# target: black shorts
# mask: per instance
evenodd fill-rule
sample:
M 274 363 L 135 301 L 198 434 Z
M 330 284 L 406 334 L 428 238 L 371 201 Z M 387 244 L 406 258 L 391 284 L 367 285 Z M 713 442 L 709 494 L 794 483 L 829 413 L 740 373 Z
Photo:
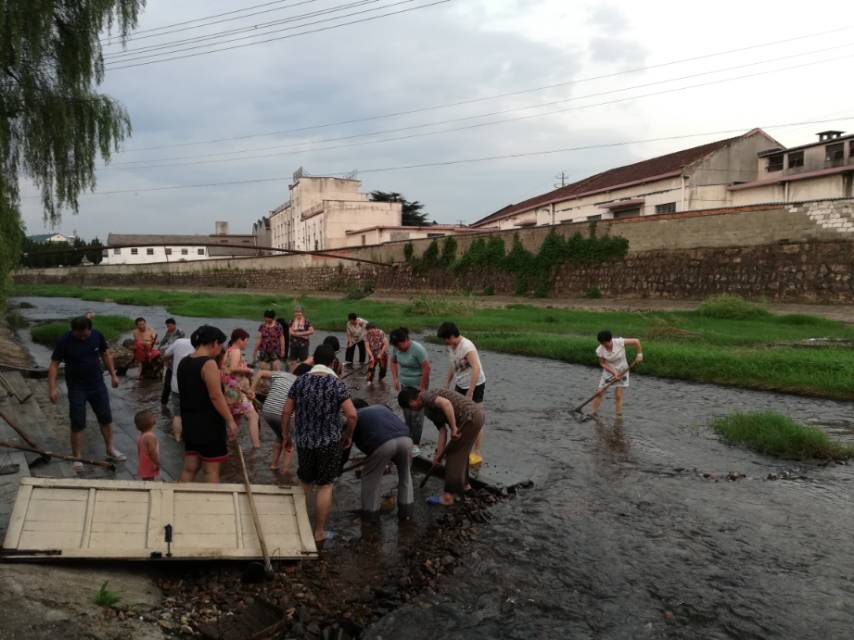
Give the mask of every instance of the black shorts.
M 309 343 L 292 339 L 290 343 L 289 354 L 290 359 L 302 362 L 308 358 L 309 350 Z
M 185 448 L 185 457 L 199 457 L 204 462 L 224 462 L 228 460 L 228 448 L 227 441 L 213 441 L 198 443 L 187 440 L 185 436 L 184 440 Z
M 307 484 L 324 485 L 333 483 L 340 474 L 341 469 L 342 451 L 340 442 L 338 441 L 316 448 L 304 448 L 298 447 L 298 466 L 297 475 L 300 481 Z
M 485 386 L 485 382 L 481 384 L 476 386 L 473 393 L 472 401 L 476 403 L 482 403 L 484 398 Z M 455 390 L 456 392 L 462 395 L 466 395 L 469 389 L 464 389 L 456 385 Z
M 112 423 L 112 417 L 108 390 L 103 383 L 92 387 L 69 385 L 68 390 L 69 412 L 72 432 L 82 432 L 86 427 L 86 403 L 90 405 L 100 425 L 105 426 Z
M 259 362 L 269 363 L 271 364 L 279 361 L 279 357 L 278 353 L 258 352 L 256 357 L 256 361 Z

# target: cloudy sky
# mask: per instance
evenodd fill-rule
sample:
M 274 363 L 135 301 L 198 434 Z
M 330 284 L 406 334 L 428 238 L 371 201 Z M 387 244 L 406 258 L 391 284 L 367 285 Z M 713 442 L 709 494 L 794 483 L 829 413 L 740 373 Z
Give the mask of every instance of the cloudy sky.
M 126 46 L 106 45 L 107 77 L 100 90 L 122 101 L 132 118 L 134 135 L 99 173 L 96 193 L 81 197 L 79 215 L 64 214 L 58 230 L 104 239 L 108 232 L 211 233 L 215 219 L 229 221 L 232 232 L 249 232 L 252 222 L 288 199 L 289 178 L 300 165 L 312 175 L 339 175 L 356 170 L 365 190 L 396 191 L 424 203 L 431 217 L 442 223 L 471 222 L 503 206 L 552 189 L 563 171 L 570 181 L 612 167 L 722 138 L 760 125 L 787 146 L 811 141 L 820 129 L 854 130 L 854 89 L 850 73 L 854 59 L 854 4 L 847 2 L 776 3 L 723 0 L 713 3 L 538 0 L 343 0 L 180 0 L 149 0 L 138 30 Z M 42 210 L 32 188 L 24 186 L 23 211 L 29 234 L 43 232 Z

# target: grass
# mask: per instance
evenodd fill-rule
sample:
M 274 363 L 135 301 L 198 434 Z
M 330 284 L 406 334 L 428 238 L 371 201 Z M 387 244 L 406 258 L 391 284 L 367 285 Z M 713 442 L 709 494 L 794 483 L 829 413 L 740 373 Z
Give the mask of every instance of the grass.
M 104 581 L 100 588 L 97 592 L 94 599 L 95 604 L 102 607 L 112 607 L 118 603 L 122 598 L 119 594 L 108 589 L 108 581 Z
M 641 338 L 646 358 L 639 371 L 663 377 L 724 384 L 854 401 L 854 349 L 839 347 L 813 349 L 784 346 L 811 338 L 854 340 L 854 326 L 809 315 L 775 315 L 761 307 L 730 297 L 708 299 L 697 311 L 670 312 L 589 311 L 520 304 L 497 307 L 480 307 L 472 296 L 418 296 L 406 304 L 364 299 L 357 301 L 304 297 L 298 299 L 279 296 L 241 293 L 189 293 L 178 291 L 95 289 L 50 285 L 28 286 L 17 291 L 18 296 L 63 296 L 128 304 L 165 306 L 171 314 L 205 318 L 228 317 L 259 319 L 264 309 L 273 308 L 288 317 L 298 301 L 318 330 L 342 330 L 348 312 L 356 312 L 387 330 L 403 325 L 415 330 L 434 331 L 442 321 L 453 320 L 482 348 L 595 366 L 595 334 L 608 327 L 618 335 Z
M 774 412 L 757 412 L 753 413 L 738 413 L 716 419 L 711 426 L 726 442 L 745 446 L 756 452 L 784 459 L 799 460 L 830 459 L 840 460 L 854 457 L 854 447 L 831 439 L 820 429 L 803 425 L 787 417 Z
M 106 316 L 96 316 L 93 320 L 93 327 L 101 332 L 108 341 L 113 341 L 123 334 L 133 330 L 134 326 L 133 319 L 121 316 Z M 33 341 L 44 345 L 53 346 L 59 338 L 69 330 L 69 321 L 57 321 L 37 325 L 30 331 Z

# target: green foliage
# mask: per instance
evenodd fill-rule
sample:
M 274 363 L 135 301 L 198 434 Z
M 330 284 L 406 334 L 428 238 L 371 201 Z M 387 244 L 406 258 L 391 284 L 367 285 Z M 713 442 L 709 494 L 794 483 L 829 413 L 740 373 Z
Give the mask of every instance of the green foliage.
M 2 306 L 10 284 L 9 274 L 18 262 L 19 256 L 24 234 L 16 204 L 12 201 L 5 185 L 5 180 L 0 174 L 0 306 Z
M 8 326 L 12 329 L 20 329 L 24 328 L 28 326 L 28 321 L 24 317 L 24 316 L 17 311 L 11 311 L 7 313 L 6 319 Z
M 104 581 L 94 597 L 94 602 L 97 606 L 106 607 L 112 607 L 118 603 L 122 598 L 119 594 L 108 589 L 108 581 Z
M 106 316 L 96 316 L 93 320 L 93 327 L 102 333 L 108 341 L 112 341 L 123 334 L 133 330 L 134 324 L 132 319 L 122 316 Z M 69 330 L 69 321 L 56 321 L 41 324 L 32 328 L 31 334 L 33 341 L 44 345 L 53 346 L 59 338 Z
M 600 290 L 595 284 L 584 293 L 582 297 L 589 299 L 599 299 L 603 296 Z
M 352 284 L 347 288 L 344 298 L 346 300 L 360 300 L 365 298 L 374 293 L 375 287 L 374 283 L 370 282 L 367 282 L 360 285 Z
M 24 239 L 23 250 L 20 263 L 22 267 L 35 268 L 44 268 L 62 266 L 79 266 L 83 260 L 84 256 L 93 264 L 99 264 L 103 259 L 102 243 L 96 238 L 89 243 L 77 237 L 70 246 L 62 243 L 34 242 L 28 239 Z
M 414 247 L 411 241 L 405 244 L 403 248 L 404 256 L 406 262 L 411 263 L 413 259 L 414 251 Z
M 434 318 L 441 318 L 465 316 L 471 316 L 474 306 L 471 301 L 461 301 L 443 297 L 433 296 L 422 296 L 417 298 L 413 298 L 410 304 L 406 309 L 406 315 L 427 316 Z
M 442 266 L 440 251 L 437 239 L 434 238 L 423 253 L 421 258 L 410 258 L 409 261 L 415 273 L 424 273 L 432 269 L 438 268 Z
M 428 226 L 436 223 L 431 223 L 428 219 L 428 214 L 423 211 L 424 205 L 417 201 L 409 201 L 399 193 L 395 192 L 372 191 L 370 194 L 371 200 L 377 202 L 398 202 L 402 203 L 402 220 L 401 224 L 405 226 Z
M 738 320 L 762 318 L 767 317 L 771 315 L 769 311 L 761 306 L 748 302 L 739 296 L 731 295 L 721 295 L 708 298 L 696 309 L 698 314 L 708 317 L 722 319 L 734 319 Z
M 823 430 L 803 425 L 785 416 L 770 412 L 738 413 L 715 419 L 710 425 L 727 443 L 743 445 L 756 452 L 780 458 L 798 460 L 827 459 L 846 459 L 854 457 L 854 447 L 831 440 Z
M 452 236 L 447 236 L 443 243 L 440 259 L 440 263 L 442 267 L 447 268 L 451 266 L 456 259 L 457 245 L 456 239 Z
M 490 285 L 486 287 L 485 287 L 483 291 L 483 295 L 486 296 L 491 296 L 495 295 L 495 291 L 494 286 Z

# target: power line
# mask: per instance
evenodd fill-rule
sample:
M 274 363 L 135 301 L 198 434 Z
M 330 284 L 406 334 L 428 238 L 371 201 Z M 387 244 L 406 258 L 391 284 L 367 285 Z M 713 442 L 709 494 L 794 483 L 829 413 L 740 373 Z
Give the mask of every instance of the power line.
M 138 59 L 155 56 L 142 54 L 172 47 L 182 47 L 187 44 L 209 40 L 223 40 L 219 42 L 209 42 L 194 48 L 199 48 L 259 37 L 279 32 L 284 30 L 275 30 L 266 32 L 260 31 L 274 26 L 294 22 L 309 18 L 336 13 L 348 9 L 369 4 L 375 4 L 381 0 L 358 0 L 358 1 L 294 15 L 265 23 L 259 23 L 233 29 L 150 45 L 134 49 L 127 49 L 105 55 L 105 60 L 108 64 L 130 61 L 130 58 L 121 59 L 128 56 Z M 246 32 L 252 32 L 251 36 L 227 40 L 223 39 L 227 36 Z M 157 54 L 163 55 L 180 51 L 188 51 L 193 48 L 184 48 Z M 300 28 L 308 25 L 299 25 L 290 29 Z M 306 0 L 303 4 L 318 0 Z M 411 3 L 416 0 L 406 0 Z
M 653 65 L 648 65 L 606 74 L 519 90 L 464 100 L 357 118 L 311 125 L 290 129 L 189 142 L 125 149 L 122 153 L 164 149 L 241 140 L 297 133 L 313 130 L 403 116 L 477 103 L 569 86 L 681 64 L 730 54 L 818 37 L 849 30 L 853 26 L 846 26 L 840 28 L 772 41 L 669 61 Z
M 197 160 L 190 162 L 166 162 L 159 164 L 139 164 L 150 161 L 132 161 L 108 166 L 113 169 L 131 165 L 135 169 L 145 169 L 213 164 L 238 160 L 256 160 L 317 151 L 325 151 L 398 141 L 456 132 L 521 121 L 586 109 L 622 103 L 639 99 L 700 88 L 717 84 L 802 68 L 854 57 L 854 53 L 849 55 L 809 62 L 797 65 L 715 80 L 632 96 L 627 96 L 597 103 L 576 106 L 539 113 L 472 124 L 463 126 L 380 139 L 322 147 L 292 148 L 273 153 L 236 158 L 231 156 L 219 159 Z M 326 139 L 325 141 L 343 140 L 444 124 L 443 122 L 363 134 L 356 134 L 335 139 Z M 180 158 L 193 160 L 197 155 Z
M 452 0 L 436 0 L 426 4 L 377 15 L 329 26 L 286 35 L 259 41 L 246 43 L 204 51 L 156 59 L 147 61 L 135 62 L 131 64 L 121 64 L 121 66 L 106 65 L 107 69 L 114 70 L 126 69 L 169 61 L 191 58 L 218 52 L 226 51 L 279 41 L 305 35 L 322 32 L 343 27 L 372 21 L 387 17 L 415 11 L 450 2 Z M 395 6 L 413 1 L 415 0 L 402 0 L 385 7 Z M 352 14 L 366 13 L 368 10 Z
M 672 141 L 692 138 L 725 135 L 744 132 L 745 128 L 737 128 L 689 134 L 683 134 L 653 138 L 607 143 L 601 143 L 537 151 L 421 163 L 364 169 L 358 170 L 358 174 L 364 174 L 467 164 L 557 154 L 650 143 Z M 81 197 L 131 194 L 202 188 L 207 188 L 289 181 L 293 176 L 279 176 L 273 177 L 168 186 L 122 189 L 106 191 L 99 191 L 82 195 Z M 854 120 L 854 115 L 836 118 L 765 125 L 762 129 L 778 129 Z M 352 170 L 322 174 L 328 176 L 342 176 L 352 174 Z M 28 196 L 24 199 L 40 198 L 40 196 Z

